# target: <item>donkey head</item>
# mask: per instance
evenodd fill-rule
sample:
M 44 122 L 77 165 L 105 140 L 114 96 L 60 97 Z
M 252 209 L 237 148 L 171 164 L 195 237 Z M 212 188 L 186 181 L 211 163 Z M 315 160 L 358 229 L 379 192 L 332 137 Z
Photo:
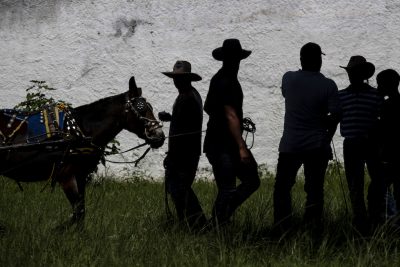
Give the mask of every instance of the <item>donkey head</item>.
M 165 138 L 165 136 L 162 130 L 162 125 L 155 117 L 153 113 L 153 109 L 151 105 L 146 100 L 142 95 L 142 90 L 136 86 L 135 78 L 132 76 L 129 81 L 129 90 L 126 96 L 125 111 L 127 115 L 126 126 L 126 130 L 133 132 L 141 138 L 145 139 L 149 143 L 152 148 L 157 148 L 163 145 Z

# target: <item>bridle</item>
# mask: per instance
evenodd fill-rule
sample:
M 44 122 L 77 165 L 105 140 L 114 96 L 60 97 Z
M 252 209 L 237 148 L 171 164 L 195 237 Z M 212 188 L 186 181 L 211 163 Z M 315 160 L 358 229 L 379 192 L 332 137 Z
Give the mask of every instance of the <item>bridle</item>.
M 156 137 L 151 135 L 152 131 L 154 133 L 157 129 L 162 128 L 162 123 L 157 120 L 145 117 L 146 112 L 149 110 L 153 110 L 152 106 L 146 100 L 146 99 L 140 96 L 136 97 L 129 98 L 129 93 L 127 93 L 125 97 L 125 113 L 128 115 L 130 111 L 141 121 L 144 123 L 145 132 L 144 133 L 145 137 L 148 142 L 154 142 L 161 141 L 162 137 Z
M 141 147 L 153 142 L 159 142 L 164 140 L 164 136 L 156 137 L 151 135 L 151 133 L 162 127 L 162 123 L 156 120 L 150 119 L 145 116 L 147 110 L 153 111 L 152 106 L 146 100 L 146 99 L 140 96 L 136 97 L 129 98 L 129 92 L 125 96 L 125 114 L 127 115 L 131 112 L 141 121 L 145 122 L 144 123 L 145 132 L 144 133 L 146 141 L 145 143 L 139 145 L 124 151 L 115 153 L 110 153 L 109 155 L 123 154 Z M 134 163 L 136 167 L 140 161 L 145 157 L 150 150 L 151 146 L 146 149 L 146 151 L 139 158 L 134 161 L 128 162 L 125 161 L 123 162 L 108 160 L 104 160 L 112 163 L 119 163 L 123 164 L 130 163 Z

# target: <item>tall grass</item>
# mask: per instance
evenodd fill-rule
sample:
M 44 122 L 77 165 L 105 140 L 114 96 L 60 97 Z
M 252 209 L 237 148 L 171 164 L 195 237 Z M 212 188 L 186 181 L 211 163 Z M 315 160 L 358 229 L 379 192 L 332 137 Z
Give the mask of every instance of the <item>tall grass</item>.
M 0 236 L 0 266 L 400 266 L 398 237 L 385 228 L 380 229 L 370 239 L 363 238 L 352 231 L 338 175 L 334 172 L 330 171 L 326 180 L 325 193 L 325 230 L 322 239 L 316 241 L 311 234 L 300 226 L 295 232 L 282 238 L 276 238 L 271 235 L 271 228 L 273 216 L 272 195 L 274 180 L 270 174 L 264 175 L 261 187 L 235 214 L 234 223 L 225 229 L 193 234 L 173 223 L 169 222 L 165 214 L 163 184 L 139 179 L 123 182 L 117 182 L 105 179 L 91 183 L 87 189 L 87 213 L 85 229 L 82 233 L 71 230 L 62 233 L 54 231 L 55 227 L 69 216 L 70 207 L 61 190 L 57 186 L 53 194 L 49 189 L 41 193 L 44 183 L 23 184 L 24 191 L 20 192 L 14 181 L 0 177 L 0 222 L 6 229 Z M 209 214 L 217 191 L 213 182 L 199 181 L 193 184 L 205 211 Z M 303 180 L 299 179 L 293 191 L 294 216 L 300 221 L 304 208 Z

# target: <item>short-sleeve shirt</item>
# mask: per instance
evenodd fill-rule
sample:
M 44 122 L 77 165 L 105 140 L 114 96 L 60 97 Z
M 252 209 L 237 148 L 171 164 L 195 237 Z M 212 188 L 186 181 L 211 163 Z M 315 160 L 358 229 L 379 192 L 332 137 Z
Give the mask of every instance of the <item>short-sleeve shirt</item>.
M 334 81 L 327 78 L 319 72 L 307 71 L 300 70 L 298 71 L 292 71 L 285 73 L 282 79 L 282 94 L 285 99 L 285 109 L 284 128 L 283 135 L 280 142 L 279 149 L 280 152 L 294 153 L 307 151 L 322 148 L 329 146 L 328 121 L 328 114 L 340 114 L 340 109 L 338 95 L 338 89 Z
M 202 131 L 203 111 L 202 100 L 200 95 L 196 89 L 192 87 L 189 92 L 179 94 L 175 101 L 173 108 L 169 134 L 170 137 L 168 147 L 168 155 L 172 157 L 178 157 L 182 158 L 193 157 L 198 157 L 201 153 L 201 143 Z
M 355 87 L 351 85 L 345 89 L 339 91 L 339 94 L 342 111 L 342 118 L 340 122 L 340 131 L 342 136 L 346 138 L 357 138 L 361 137 L 364 138 L 374 136 L 378 122 L 380 109 L 382 98 L 376 89 L 365 83 L 364 83 Z
M 208 94 L 205 103 L 204 109 L 209 116 L 204 144 L 204 153 L 233 152 L 238 151 L 238 146 L 230 131 L 224 107 L 229 106 L 233 108 L 239 120 L 241 126 L 242 125 L 243 119 L 243 112 L 242 108 L 243 104 L 243 94 L 242 89 L 237 77 L 233 77 L 224 72 L 224 69 L 220 69 L 213 77 L 211 80 Z

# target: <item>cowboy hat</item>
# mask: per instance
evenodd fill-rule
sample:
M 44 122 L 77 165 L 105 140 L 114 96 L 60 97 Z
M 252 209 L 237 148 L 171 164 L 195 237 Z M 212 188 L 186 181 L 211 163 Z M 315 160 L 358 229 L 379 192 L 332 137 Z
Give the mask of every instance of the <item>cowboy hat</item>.
M 186 61 L 178 60 L 173 67 L 173 71 L 171 72 L 161 72 L 165 75 L 171 78 L 182 77 L 187 77 L 192 81 L 200 81 L 202 78 L 198 74 L 194 73 L 191 72 L 191 65 L 190 63 Z
M 373 75 L 375 71 L 375 66 L 371 63 L 366 60 L 363 56 L 357 55 L 351 57 L 347 65 L 348 66 L 339 66 L 347 71 L 352 70 L 350 71 L 358 72 L 365 80 L 371 78 Z
M 222 46 L 213 50 L 212 55 L 216 60 L 223 61 L 228 58 L 236 58 L 241 60 L 247 58 L 251 53 L 251 51 L 242 49 L 240 42 L 238 39 L 225 39 Z

